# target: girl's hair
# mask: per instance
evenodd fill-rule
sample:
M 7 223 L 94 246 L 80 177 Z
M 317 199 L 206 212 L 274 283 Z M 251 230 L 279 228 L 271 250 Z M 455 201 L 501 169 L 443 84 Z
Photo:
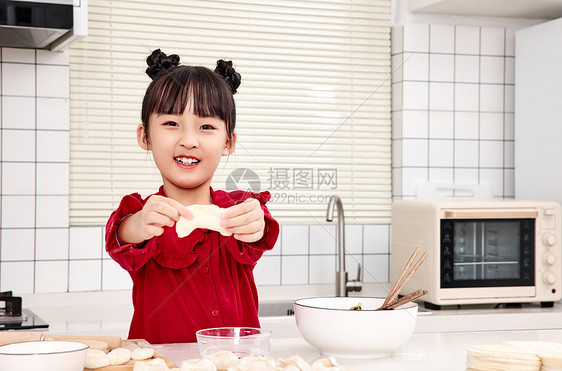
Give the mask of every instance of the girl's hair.
M 241 75 L 234 70 L 231 61 L 218 60 L 214 72 L 205 67 L 179 65 L 180 56 L 173 54 L 168 56 L 159 49 L 155 49 L 146 60 L 148 66 L 146 72 L 152 80 L 148 87 L 143 100 L 141 119 L 148 139 L 148 124 L 151 113 L 181 115 L 189 104 L 192 108 L 195 115 L 202 117 L 215 117 L 221 119 L 225 124 L 228 138 L 232 139 L 235 127 L 236 114 L 233 96 L 236 92 L 241 82 Z

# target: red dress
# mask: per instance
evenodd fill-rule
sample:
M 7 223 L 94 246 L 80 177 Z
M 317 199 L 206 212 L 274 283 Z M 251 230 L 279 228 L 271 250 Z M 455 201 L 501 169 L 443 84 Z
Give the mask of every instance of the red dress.
M 272 217 L 265 204 L 270 198 L 269 192 L 253 193 L 238 191 L 229 193 L 211 188 L 210 192 L 214 204 L 222 208 L 232 206 L 250 197 L 258 199 L 264 212 L 266 225 L 264 236 L 261 240 L 251 244 L 238 241 L 231 236 L 226 237 L 215 231 L 197 229 L 185 238 L 178 238 L 174 227 L 164 227 L 164 233 L 141 244 L 119 244 L 116 237 L 118 225 L 127 215 L 140 211 L 148 198 L 144 199 L 136 193 L 124 197 L 117 210 L 111 214 L 106 227 L 106 249 L 112 258 L 128 271 L 133 281 L 132 295 L 134 310 L 128 338 L 141 338 L 153 343 L 196 342 L 195 331 L 204 328 L 231 326 L 259 327 L 257 290 L 253 279 L 253 267 L 265 251 L 273 248 L 279 233 L 279 225 Z M 156 195 L 164 195 L 162 186 Z

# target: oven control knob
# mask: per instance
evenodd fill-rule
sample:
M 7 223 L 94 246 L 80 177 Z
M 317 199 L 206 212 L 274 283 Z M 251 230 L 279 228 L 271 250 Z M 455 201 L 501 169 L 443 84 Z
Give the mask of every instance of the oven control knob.
M 543 236 L 543 243 L 547 246 L 552 246 L 556 244 L 556 236 L 552 234 L 548 233 L 544 235 Z
M 546 273 L 543 275 L 543 279 L 546 284 L 550 284 L 550 285 L 554 284 L 557 280 L 557 278 L 555 274 L 553 273 Z
M 554 265 L 556 261 L 556 256 L 552 254 L 546 254 L 544 258 L 544 262 L 549 265 Z

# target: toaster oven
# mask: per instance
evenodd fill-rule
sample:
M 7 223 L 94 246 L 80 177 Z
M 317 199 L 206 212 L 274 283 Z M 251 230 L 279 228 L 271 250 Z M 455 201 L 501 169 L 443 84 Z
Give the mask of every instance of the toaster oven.
M 424 297 L 426 307 L 438 308 L 442 305 L 539 302 L 544 306 L 552 306 L 554 302 L 560 300 L 562 291 L 561 236 L 561 206 L 555 202 L 511 200 L 398 200 L 392 206 L 391 265 L 391 280 L 395 281 L 417 245 L 429 255 L 424 263 L 404 288 L 401 295 L 420 289 L 428 290 L 428 295 Z

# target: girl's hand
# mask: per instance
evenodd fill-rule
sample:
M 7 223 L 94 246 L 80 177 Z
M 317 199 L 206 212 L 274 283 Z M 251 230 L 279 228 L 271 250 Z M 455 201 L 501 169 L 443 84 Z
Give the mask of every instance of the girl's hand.
M 251 198 L 237 205 L 229 207 L 228 209 L 221 214 L 221 225 L 227 229 L 228 231 L 233 233 L 234 238 L 240 241 L 250 243 L 260 240 L 263 236 L 265 226 L 264 213 L 258 200 Z
M 164 226 L 172 227 L 179 219 L 181 215 L 187 219 L 193 219 L 193 214 L 188 209 L 175 200 L 162 196 L 154 195 L 149 198 L 141 210 L 122 221 L 118 231 L 118 237 L 120 242 L 131 243 L 140 243 L 155 236 L 160 236 L 164 231 Z

